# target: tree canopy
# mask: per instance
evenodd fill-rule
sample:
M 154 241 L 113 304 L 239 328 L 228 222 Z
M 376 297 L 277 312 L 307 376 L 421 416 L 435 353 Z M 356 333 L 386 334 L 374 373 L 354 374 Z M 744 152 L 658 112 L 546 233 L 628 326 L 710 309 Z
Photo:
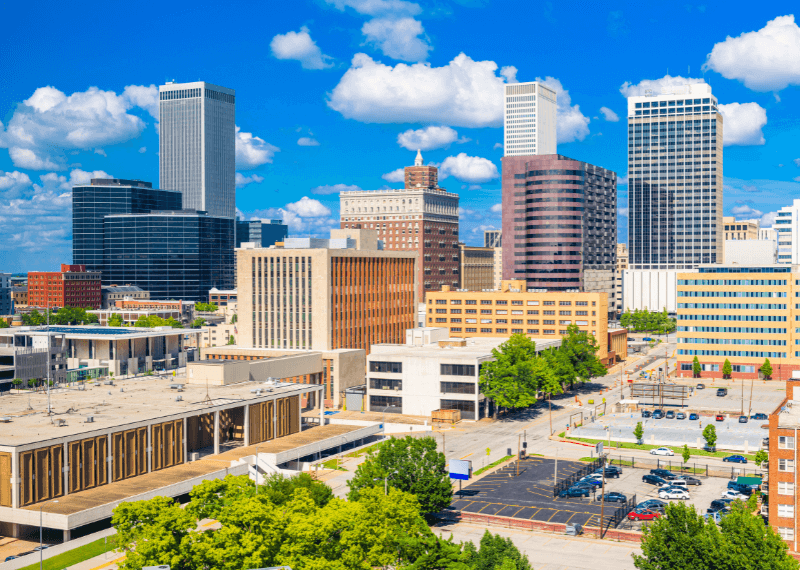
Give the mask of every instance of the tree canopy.
M 107 321 L 107 325 L 110 327 L 120 327 L 125 326 L 122 317 L 118 314 L 112 314 Z
M 359 500 L 365 489 L 376 487 L 383 491 L 385 485 L 415 495 L 419 503 L 422 514 L 427 515 L 437 512 L 449 505 L 452 498 L 452 486 L 448 473 L 444 454 L 438 451 L 436 441 L 433 437 L 418 438 L 407 436 L 403 438 L 390 438 L 380 444 L 376 451 L 370 450 L 365 461 L 357 467 L 354 477 L 348 482 L 350 500 Z
M 85 308 L 69 307 L 64 307 L 56 311 L 49 310 L 50 316 L 49 323 L 52 325 L 65 325 L 90 324 L 97 323 L 99 319 L 96 314 L 88 313 Z M 47 324 L 47 311 L 42 314 L 37 309 L 33 309 L 30 313 L 22 315 L 22 319 L 23 325 L 30 326 L 41 326 Z
M 629 310 L 622 314 L 620 318 L 620 323 L 622 327 L 634 332 L 651 332 L 659 334 L 666 334 L 676 331 L 676 319 L 670 318 L 665 308 L 662 312 L 649 311 L 646 309 L 637 309 L 632 312 Z
M 0 329 L 2 329 L 9 328 L 10 326 L 8 322 L 4 319 L 0 319 Z
M 195 309 L 200 312 L 214 312 L 218 309 L 218 305 L 213 303 L 205 303 L 199 302 L 201 303 L 195 303 Z
M 178 321 L 172 317 L 164 319 L 156 315 L 141 315 L 134 324 L 134 327 L 153 328 L 158 327 L 169 326 L 173 328 L 183 328 L 183 325 Z
M 678 503 L 669 503 L 666 508 L 666 516 L 655 520 L 650 527 L 644 529 L 641 546 L 643 555 L 633 555 L 635 567 L 641 570 L 716 570 L 722 568 L 733 570 L 797 570 L 799 564 L 787 554 L 787 546 L 770 525 L 764 523 L 763 519 L 752 512 L 755 506 L 736 500 L 731 506 L 731 511 L 721 519 L 719 526 L 712 521 L 707 521 L 689 505 Z

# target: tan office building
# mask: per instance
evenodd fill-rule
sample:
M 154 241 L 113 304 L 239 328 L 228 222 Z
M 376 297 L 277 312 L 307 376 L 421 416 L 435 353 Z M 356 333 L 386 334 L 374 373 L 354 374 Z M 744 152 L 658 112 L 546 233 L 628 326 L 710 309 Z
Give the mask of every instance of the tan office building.
M 691 378 L 693 358 L 697 357 L 702 367 L 701 377 L 721 378 L 723 365 L 727 358 L 732 364 L 734 378 L 754 379 L 760 377 L 759 369 L 768 358 L 773 369 L 772 378 L 785 380 L 791 376 L 791 370 L 800 370 L 800 335 L 795 328 L 800 311 L 796 296 L 800 293 L 800 274 L 797 266 L 779 265 L 751 266 L 711 264 L 702 266 L 695 272 L 677 274 L 677 349 L 678 375 Z
M 385 251 L 380 249 L 376 230 L 331 230 L 332 239 L 286 238 L 283 247 L 237 249 L 239 310 L 237 343 L 241 347 L 328 350 L 343 348 L 361 348 L 368 352 L 371 344 L 403 342 L 405 330 L 415 326 L 417 306 L 415 296 L 419 253 L 412 251 Z
M 597 355 L 602 362 L 609 362 L 608 329 L 608 293 L 601 293 L 544 291 L 540 292 L 526 291 L 526 281 L 502 281 L 500 291 L 478 292 L 453 291 L 445 285 L 440 292 L 426 294 L 426 327 L 448 327 L 450 336 L 463 338 L 509 336 L 517 333 L 540 338 L 558 338 L 566 333 L 567 326 L 574 324 L 595 337 L 600 348 Z
M 760 224 L 758 220 L 737 220 L 732 216 L 723 217 L 724 235 L 724 240 L 755 240 L 759 239 L 759 234 Z
M 461 281 L 461 289 L 465 289 L 471 291 L 480 291 L 494 289 L 494 276 L 495 266 L 494 257 L 496 248 L 468 246 L 464 244 L 459 244 L 459 250 Z

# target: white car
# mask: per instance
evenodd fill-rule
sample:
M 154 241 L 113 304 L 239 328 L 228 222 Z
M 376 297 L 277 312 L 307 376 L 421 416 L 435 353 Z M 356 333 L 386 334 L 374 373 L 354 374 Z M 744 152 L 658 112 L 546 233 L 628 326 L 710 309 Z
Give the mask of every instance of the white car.
M 650 451 L 650 454 L 654 455 L 669 456 L 674 456 L 674 452 L 670 449 L 666 447 L 659 447 L 661 448 L 654 449 Z
M 721 498 L 726 499 L 734 499 L 732 500 L 740 499 L 744 501 L 747 501 L 749 497 L 743 494 L 731 489 L 727 489 L 721 494 Z
M 659 498 L 664 499 L 674 499 L 687 500 L 691 497 L 688 492 L 684 490 L 675 488 L 668 488 L 664 489 L 662 488 L 659 492 Z

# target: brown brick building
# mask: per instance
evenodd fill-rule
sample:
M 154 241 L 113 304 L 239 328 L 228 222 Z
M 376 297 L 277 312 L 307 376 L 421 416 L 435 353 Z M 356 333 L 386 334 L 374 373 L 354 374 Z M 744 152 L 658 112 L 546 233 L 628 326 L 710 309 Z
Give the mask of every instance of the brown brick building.
M 460 276 L 458 195 L 438 187 L 438 168 L 424 165 L 419 150 L 414 165 L 405 168 L 405 188 L 370 191 L 349 191 L 340 193 L 340 228 L 345 229 L 375 229 L 378 233 L 378 238 L 384 241 L 384 249 L 391 251 L 414 251 L 419 253 L 420 262 L 418 268 L 418 294 L 420 302 L 424 301 L 425 292 L 440 291 L 442 284 L 458 288 L 461 282 Z
M 768 509 L 769 523 L 787 543 L 791 551 L 798 552 L 798 510 L 797 465 L 798 458 L 797 443 L 798 431 L 800 427 L 800 401 L 794 400 L 794 391 L 800 388 L 800 377 L 794 377 L 786 382 L 786 397 L 769 417 L 769 454 L 768 477 L 765 483 L 768 489 Z
M 85 265 L 75 265 L 61 264 L 61 272 L 32 272 L 28 274 L 28 304 L 32 307 L 48 308 L 75 307 L 93 309 L 100 309 L 102 301 L 100 272 L 94 271 L 87 271 Z

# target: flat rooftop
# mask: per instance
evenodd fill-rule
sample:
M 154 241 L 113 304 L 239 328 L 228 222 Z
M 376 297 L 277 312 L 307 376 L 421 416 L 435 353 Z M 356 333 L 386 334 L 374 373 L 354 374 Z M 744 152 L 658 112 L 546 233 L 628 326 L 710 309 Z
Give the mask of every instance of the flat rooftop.
M 778 427 L 783 428 L 795 428 L 800 427 L 800 400 L 788 400 L 784 406 L 779 410 L 778 419 Z
M 426 358 L 439 358 L 448 356 L 467 357 L 481 357 L 490 356 L 493 350 L 510 339 L 503 337 L 475 337 L 463 339 L 463 337 L 442 339 L 433 343 L 423 345 L 393 344 L 377 344 L 371 346 L 371 356 L 380 355 L 412 356 Z M 543 350 L 548 348 L 561 346 L 561 339 L 547 339 L 531 338 L 536 345 L 537 350 Z M 453 346 L 441 347 L 438 343 L 455 343 L 466 340 L 466 346 Z
M 28 327 L 17 327 L 0 330 L 0 336 L 11 336 L 21 334 L 35 336 L 46 336 L 49 330 L 50 334 L 65 335 L 66 338 L 81 339 L 114 340 L 154 337 L 167 335 L 198 334 L 200 330 L 188 329 L 174 329 L 170 327 L 145 328 L 141 327 L 122 327 L 88 326 L 54 326 Z
M 9 422 L 0 423 L 0 448 L 27 445 L 58 438 L 93 432 L 101 432 L 139 422 L 145 422 L 184 414 L 207 413 L 216 407 L 239 402 L 243 405 L 276 397 L 297 395 L 322 388 L 318 385 L 285 383 L 277 383 L 271 392 L 263 391 L 260 396 L 251 391 L 266 387 L 262 382 L 245 382 L 224 386 L 190 384 L 171 378 L 147 377 L 139 379 L 115 380 L 114 386 L 101 383 L 85 384 L 85 391 L 70 387 L 51 390 L 50 398 L 53 415 L 47 416 L 47 396 L 46 392 L 10 391 L 3 396 L 0 417 L 9 418 Z M 52 420 L 65 420 L 65 426 L 57 427 Z M 173 384 L 182 384 L 182 392 L 169 387 Z M 86 423 L 86 416 L 93 416 L 93 422 Z M 205 401 L 207 394 L 211 402 Z M 181 395 L 181 401 L 175 400 Z

